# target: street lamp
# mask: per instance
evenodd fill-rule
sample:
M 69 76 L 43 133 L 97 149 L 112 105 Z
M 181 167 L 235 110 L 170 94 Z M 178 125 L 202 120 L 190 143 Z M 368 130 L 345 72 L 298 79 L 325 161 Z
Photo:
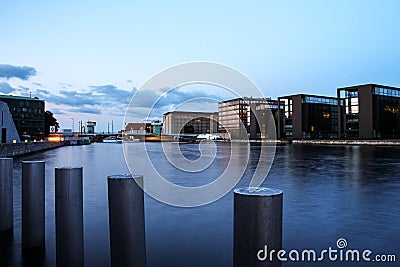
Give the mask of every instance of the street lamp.
M 72 133 L 74 133 L 74 117 L 69 118 L 72 120 Z

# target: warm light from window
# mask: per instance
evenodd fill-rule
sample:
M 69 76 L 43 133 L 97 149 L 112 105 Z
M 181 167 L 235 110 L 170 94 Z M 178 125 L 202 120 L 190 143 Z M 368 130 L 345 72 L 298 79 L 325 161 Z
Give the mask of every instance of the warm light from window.
M 330 113 L 326 112 L 323 112 L 323 118 L 330 118 Z
M 62 139 L 61 135 L 57 134 L 51 134 L 50 136 L 49 134 L 48 141 L 49 142 L 61 142 L 62 140 Z
M 398 108 L 393 107 L 389 106 L 385 106 L 384 109 L 384 111 L 390 112 L 394 114 L 398 112 Z

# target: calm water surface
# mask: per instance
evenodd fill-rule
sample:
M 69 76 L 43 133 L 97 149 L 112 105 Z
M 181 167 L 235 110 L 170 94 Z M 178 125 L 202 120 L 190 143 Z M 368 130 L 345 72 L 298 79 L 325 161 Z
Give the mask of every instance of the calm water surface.
M 275 160 L 264 186 L 280 188 L 284 191 L 284 220 L 283 243 L 286 250 L 314 249 L 318 251 L 331 247 L 336 248 L 336 240 L 343 237 L 347 240 L 349 249 L 369 249 L 376 253 L 397 255 L 397 264 L 359 263 L 358 266 L 399 266 L 400 257 L 400 147 L 336 146 L 316 146 L 288 145 L 277 147 Z M 129 172 L 124 160 L 122 144 L 100 144 L 87 146 L 65 147 L 20 158 L 14 160 L 14 236 L 9 240 L 2 240 L 1 259 L 0 266 L 32 266 L 21 259 L 21 160 L 44 160 L 46 164 L 46 253 L 39 266 L 55 266 L 54 168 L 67 165 L 84 166 L 84 210 L 85 266 L 110 266 L 109 254 L 107 195 L 107 175 L 125 173 Z M 232 266 L 233 236 L 233 192 L 213 203 L 195 208 L 177 208 L 162 203 L 145 195 L 147 249 L 148 265 L 153 267 L 168 266 Z M 222 173 L 229 159 L 229 144 L 217 144 L 218 153 L 212 165 L 201 173 L 184 173 L 171 166 L 162 155 L 160 143 L 150 143 L 147 147 L 155 165 L 168 180 L 181 185 L 194 186 L 208 183 Z M 260 146 L 250 146 L 250 161 L 243 178 L 238 186 L 247 186 L 256 166 L 260 151 Z M 357 266 L 345 262 L 301 263 L 287 262 L 282 266 Z M 180 149 L 186 157 L 193 160 L 201 156 L 197 144 L 183 144 Z M 133 152 L 136 144 L 129 144 Z

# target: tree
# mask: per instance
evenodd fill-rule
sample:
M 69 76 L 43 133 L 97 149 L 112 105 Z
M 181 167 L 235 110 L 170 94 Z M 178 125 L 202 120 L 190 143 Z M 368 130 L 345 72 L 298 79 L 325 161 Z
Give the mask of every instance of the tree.
M 53 132 L 57 132 L 59 128 L 59 124 L 56 118 L 55 118 L 53 113 L 49 111 L 46 111 L 45 114 L 45 130 L 44 130 L 46 138 L 50 133 L 50 127 L 53 126 L 55 127 L 55 131 Z

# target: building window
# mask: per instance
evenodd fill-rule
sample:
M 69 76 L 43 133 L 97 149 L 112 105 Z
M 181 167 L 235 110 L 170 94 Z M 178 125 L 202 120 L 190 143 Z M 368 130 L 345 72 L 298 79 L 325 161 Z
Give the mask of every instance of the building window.
M 375 87 L 374 90 L 374 94 L 377 95 L 381 95 L 395 97 L 400 97 L 400 90 L 385 88 L 379 87 Z
M 303 100 L 303 103 L 311 103 L 324 104 L 333 105 L 337 105 L 338 103 L 337 99 L 325 97 L 307 96 L 305 96 Z

